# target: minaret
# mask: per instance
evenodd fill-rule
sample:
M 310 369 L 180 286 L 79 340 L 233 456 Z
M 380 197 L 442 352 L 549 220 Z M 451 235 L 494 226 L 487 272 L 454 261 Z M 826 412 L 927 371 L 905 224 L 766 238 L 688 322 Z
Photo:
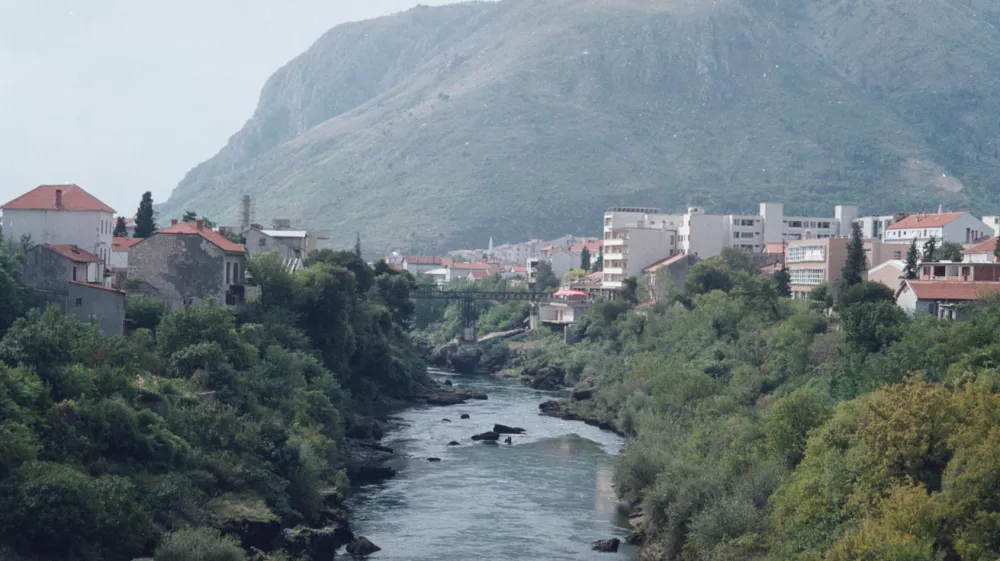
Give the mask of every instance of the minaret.
M 488 253 L 491 257 L 492 256 L 494 248 L 494 244 L 492 236 L 490 236 L 488 244 Z

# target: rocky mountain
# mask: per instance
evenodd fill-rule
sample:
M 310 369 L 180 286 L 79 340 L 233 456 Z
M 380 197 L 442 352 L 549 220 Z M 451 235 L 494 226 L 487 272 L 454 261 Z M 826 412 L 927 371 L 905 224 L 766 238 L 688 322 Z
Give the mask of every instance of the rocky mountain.
M 698 204 L 714 211 L 751 210 L 762 200 L 784 201 L 789 212 L 831 213 L 833 203 L 860 203 L 866 212 L 972 207 L 985 214 L 1000 210 L 996 179 L 1000 170 L 1000 6 L 993 0 L 507 0 L 417 8 L 398 15 L 336 27 L 268 80 L 254 115 L 217 155 L 190 171 L 160 210 L 163 217 L 191 209 L 225 222 L 236 221 L 241 193 L 254 196 L 257 217 L 288 217 L 331 230 L 345 247 L 360 230 L 367 251 L 395 248 L 416 251 L 508 241 L 574 232 L 597 234 L 604 207 L 620 204 L 656 205 L 669 210 Z

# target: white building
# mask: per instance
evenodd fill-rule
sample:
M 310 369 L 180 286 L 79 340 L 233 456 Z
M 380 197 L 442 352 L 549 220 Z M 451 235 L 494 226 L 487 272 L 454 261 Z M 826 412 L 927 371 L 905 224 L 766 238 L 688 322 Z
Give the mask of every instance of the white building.
M 977 243 L 993 236 L 993 229 L 968 212 L 948 212 L 950 213 L 916 214 L 911 214 L 887 227 L 883 237 L 883 241 L 901 243 L 916 240 L 919 246 L 932 238 L 936 239 L 938 243 L 949 242 L 964 244 Z
M 856 221 L 861 227 L 862 235 L 865 239 L 882 239 L 887 228 L 901 219 L 905 218 L 906 214 L 894 214 L 896 215 L 874 216 L 866 216 L 858 218 Z M 846 235 L 850 232 L 846 232 L 842 235 Z
M 18 240 L 30 235 L 31 242 L 38 244 L 75 245 L 99 257 L 105 265 L 111 260 L 112 234 L 115 226 L 113 209 L 75 184 L 60 185 L 42 185 L 3 205 L 2 229 L 5 239 Z
M 993 215 L 995 216 L 983 216 L 981 220 L 989 227 L 993 230 L 994 235 L 1000 234 L 1000 216 Z
M 602 286 L 606 289 L 620 289 L 625 278 L 639 275 L 643 269 L 651 264 L 677 253 L 678 229 L 681 223 L 682 215 L 665 215 L 655 208 L 631 207 L 616 207 L 608 210 L 604 216 L 603 262 L 602 277 Z

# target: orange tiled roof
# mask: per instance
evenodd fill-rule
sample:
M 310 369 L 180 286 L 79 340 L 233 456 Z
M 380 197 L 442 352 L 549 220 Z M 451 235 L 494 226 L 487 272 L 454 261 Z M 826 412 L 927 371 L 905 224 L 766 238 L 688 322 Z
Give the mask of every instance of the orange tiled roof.
M 200 228 L 198 222 L 178 222 L 178 223 L 159 231 L 157 235 L 163 234 L 174 235 L 199 235 L 216 246 L 225 251 L 233 253 L 243 253 L 245 250 L 243 245 L 234 243 L 229 240 L 224 236 L 203 225 Z
M 127 251 L 131 247 L 136 244 L 142 241 L 145 238 L 136 238 L 118 237 L 114 237 L 112 240 L 112 251 Z
M 977 300 L 984 296 L 1000 292 L 1000 282 L 956 282 L 924 281 L 908 281 L 907 284 L 920 300 Z
M 999 238 L 994 237 L 964 250 L 964 253 L 968 255 L 975 254 L 993 254 Z
M 8 202 L 1 207 L 4 210 L 55 210 L 78 211 L 101 211 L 114 213 L 113 209 L 80 187 L 74 184 L 64 185 L 42 185 Z M 56 208 L 56 194 L 58 190 L 62 190 L 62 204 L 61 208 Z
M 890 230 L 941 227 L 953 221 L 966 214 L 966 212 L 951 212 L 947 213 L 921 214 L 911 214 L 887 227 L 887 230 Z
M 47 243 L 42 246 L 76 263 L 101 263 L 101 258 L 74 245 L 68 244 L 49 244 Z
M 587 248 L 589 252 L 594 253 L 599 251 L 603 246 L 603 240 L 591 240 L 584 243 L 575 245 L 570 248 L 570 251 L 575 252 L 582 252 L 583 248 Z

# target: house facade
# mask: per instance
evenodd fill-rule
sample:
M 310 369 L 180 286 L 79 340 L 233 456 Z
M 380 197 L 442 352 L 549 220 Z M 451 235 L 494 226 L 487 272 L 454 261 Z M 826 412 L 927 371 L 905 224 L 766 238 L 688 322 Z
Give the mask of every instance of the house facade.
M 246 252 L 243 245 L 234 243 L 218 233 L 204 226 L 202 220 L 178 223 L 174 220 L 171 226 L 134 245 L 129 249 L 128 262 L 129 277 L 142 281 L 154 289 L 170 310 L 179 310 L 211 298 L 226 306 L 239 306 L 246 301 L 252 288 L 246 283 Z
M 111 259 L 112 233 L 114 229 L 114 210 L 109 206 L 75 184 L 60 185 L 42 185 L 8 202 L 1 207 L 3 212 L 2 225 L 4 235 L 7 239 L 18 240 L 28 235 L 34 244 L 74 245 L 97 256 L 106 265 Z
M 1000 238 L 994 237 L 989 239 L 964 250 L 963 261 L 973 263 L 993 263 L 997 261 L 995 253 L 996 246 Z
M 123 334 L 125 315 L 125 293 L 103 286 L 103 263 L 99 257 L 74 245 L 43 244 L 34 246 L 25 252 L 21 272 L 23 282 L 33 287 L 36 303 L 40 305 L 57 304 L 64 313 L 73 315 L 83 322 L 94 321 L 106 337 Z
M 974 244 L 993 236 L 993 230 L 982 221 L 968 212 L 948 212 L 950 213 L 916 214 L 911 214 L 887 227 L 883 236 L 884 242 L 909 243 L 915 239 L 919 246 L 933 238 L 939 243 L 948 242 L 963 244 Z
M 934 262 L 920 264 L 918 280 L 905 281 L 897 293 L 897 304 L 909 315 L 930 314 L 942 319 L 964 319 L 969 311 L 981 305 L 982 301 L 1000 294 L 1000 263 L 968 263 Z

